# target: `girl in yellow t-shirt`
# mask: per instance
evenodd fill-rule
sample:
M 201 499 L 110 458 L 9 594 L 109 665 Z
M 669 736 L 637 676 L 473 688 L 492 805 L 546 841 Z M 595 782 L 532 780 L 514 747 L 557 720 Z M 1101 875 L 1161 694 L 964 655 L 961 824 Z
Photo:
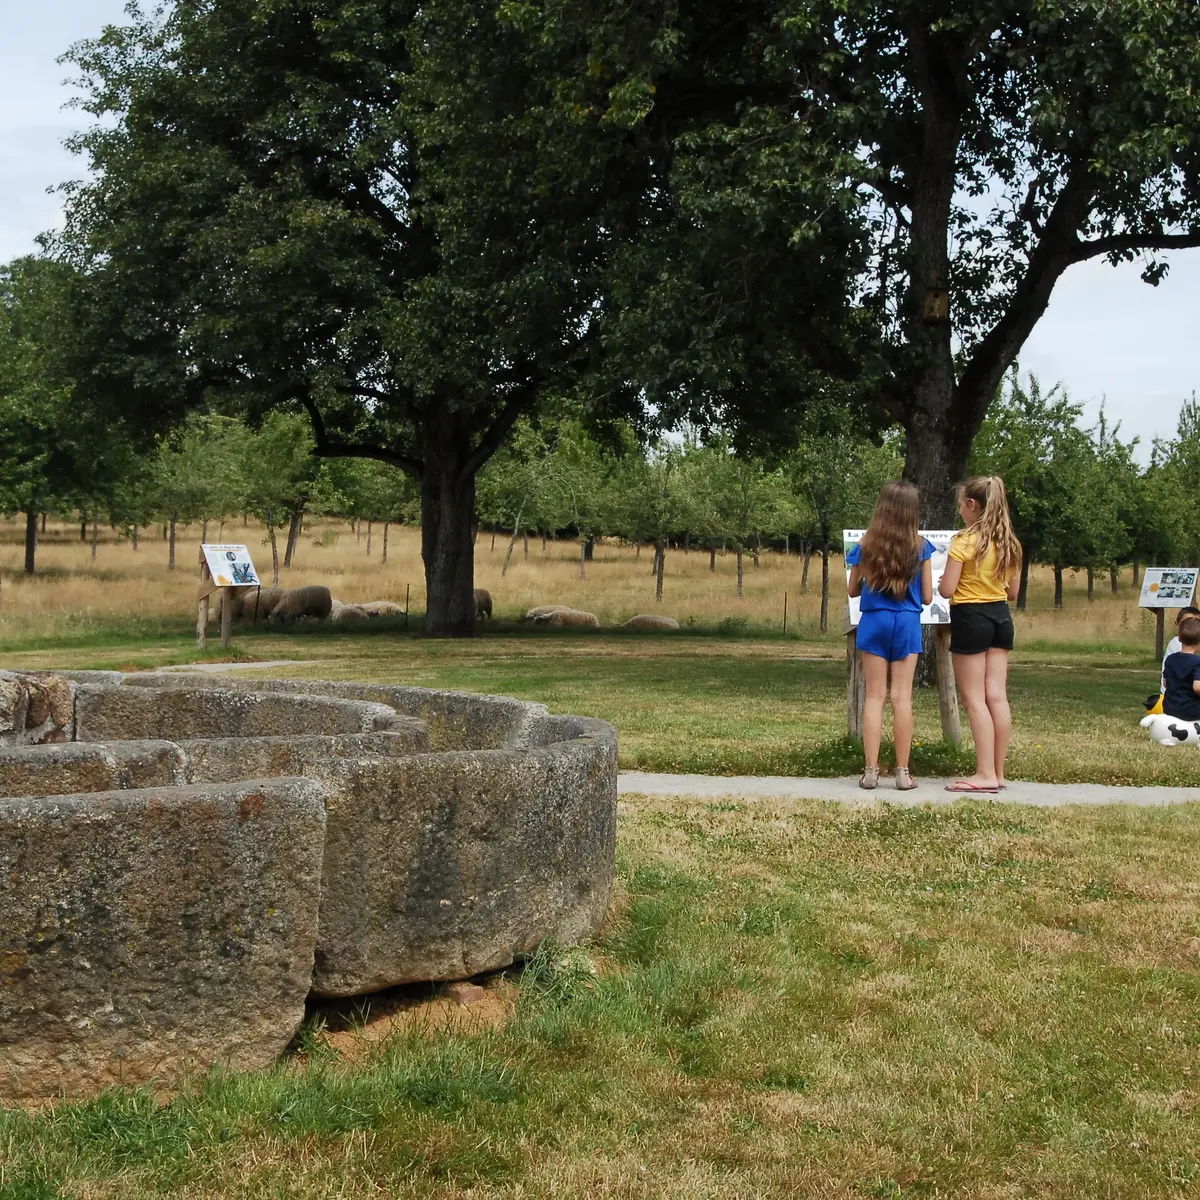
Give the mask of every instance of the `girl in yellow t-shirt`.
M 977 754 L 976 774 L 948 785 L 947 791 L 994 794 L 1005 786 L 1004 767 L 1011 730 L 1011 715 L 1007 694 L 1008 657 L 1014 643 L 1014 629 L 1008 601 L 1017 599 L 1022 550 L 1012 527 L 1003 480 L 998 476 L 977 476 L 957 486 L 959 512 L 966 526 L 951 541 L 945 571 L 939 584 L 939 594 L 951 600 L 951 651 L 957 687 L 965 705 Z

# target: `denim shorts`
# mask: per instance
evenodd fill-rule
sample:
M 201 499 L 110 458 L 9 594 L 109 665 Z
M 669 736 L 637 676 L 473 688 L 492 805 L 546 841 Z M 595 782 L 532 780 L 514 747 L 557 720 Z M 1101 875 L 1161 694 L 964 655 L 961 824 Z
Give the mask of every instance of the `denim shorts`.
M 891 662 L 903 660 L 913 654 L 920 653 L 922 648 L 922 638 L 919 612 L 908 610 L 902 611 L 886 610 L 862 611 L 857 631 L 857 647 L 859 651 L 872 654 Z

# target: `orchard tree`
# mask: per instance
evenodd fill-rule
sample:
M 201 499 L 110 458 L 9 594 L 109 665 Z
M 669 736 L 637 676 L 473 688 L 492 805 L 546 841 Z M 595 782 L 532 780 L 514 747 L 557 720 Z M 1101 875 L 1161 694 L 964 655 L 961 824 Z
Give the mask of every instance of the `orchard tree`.
M 1166 251 L 1200 245 L 1200 7 L 1188 0 L 1085 0 L 1065 5 L 1047 0 L 851 0 L 806 5 L 796 23 L 823 42 L 822 72 L 798 87 L 809 103 L 802 119 L 825 128 L 836 141 L 859 148 L 853 183 L 869 201 L 872 268 L 862 297 L 881 331 L 875 401 L 907 431 L 906 476 L 919 486 L 928 520 L 946 521 L 954 510 L 947 484 L 962 476 L 974 440 L 1003 379 L 1045 309 L 1058 279 L 1073 265 L 1092 259 L 1144 261 L 1143 279 L 1154 285 L 1167 273 Z

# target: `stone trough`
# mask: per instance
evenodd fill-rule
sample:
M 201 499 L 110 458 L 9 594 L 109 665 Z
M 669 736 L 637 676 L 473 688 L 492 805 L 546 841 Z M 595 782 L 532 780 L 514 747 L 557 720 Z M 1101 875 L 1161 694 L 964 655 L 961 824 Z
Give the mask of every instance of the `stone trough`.
M 85 1093 L 116 1082 L 171 1084 L 217 1063 L 244 1070 L 270 1064 L 295 1036 L 308 997 L 347 997 L 413 981 L 462 979 L 520 961 L 545 941 L 567 945 L 597 931 L 611 894 L 616 808 L 616 733 L 603 721 L 549 715 L 543 706 L 498 697 L 354 683 L 81 672 L 53 676 L 0 674 L 0 1100 L 28 1100 Z

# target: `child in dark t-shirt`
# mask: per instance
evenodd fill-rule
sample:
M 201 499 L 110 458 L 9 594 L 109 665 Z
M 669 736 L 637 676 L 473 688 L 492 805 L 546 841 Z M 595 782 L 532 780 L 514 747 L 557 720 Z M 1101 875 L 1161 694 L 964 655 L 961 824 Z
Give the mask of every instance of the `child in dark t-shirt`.
M 1166 657 L 1163 666 L 1163 679 L 1164 685 L 1163 714 L 1179 719 L 1193 721 L 1200 720 L 1200 617 L 1189 616 L 1179 623 L 1181 650 Z

